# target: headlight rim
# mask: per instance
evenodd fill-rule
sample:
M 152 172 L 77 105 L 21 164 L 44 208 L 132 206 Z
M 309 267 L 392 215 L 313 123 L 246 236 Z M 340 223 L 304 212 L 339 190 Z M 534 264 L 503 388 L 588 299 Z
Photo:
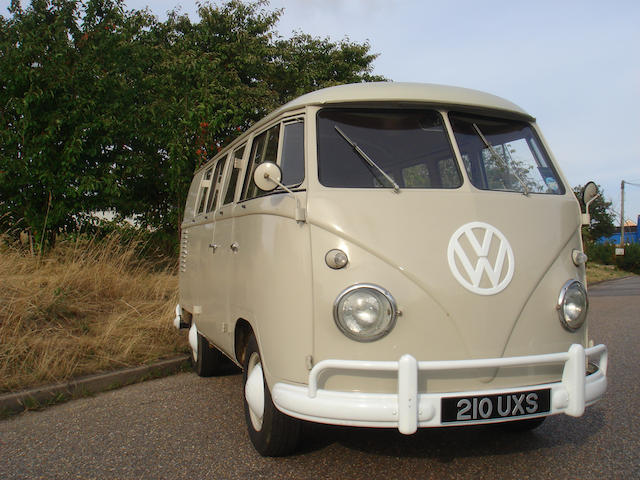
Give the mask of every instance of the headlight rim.
M 561 289 L 556 306 L 557 313 L 561 323 L 564 328 L 572 333 L 577 331 L 585 324 L 589 306 L 589 300 L 587 290 L 583 283 L 575 279 L 570 279 L 565 283 Z M 577 325 L 570 324 L 567 320 L 564 313 L 564 309 L 567 293 L 573 285 L 576 285 L 584 294 L 585 299 L 584 310 Z
M 370 343 L 381 339 L 388 335 L 395 327 L 399 313 L 398 307 L 394 298 L 390 292 L 384 288 L 376 284 L 370 283 L 357 283 L 346 288 L 340 292 L 334 301 L 333 308 L 333 312 L 334 322 L 340 331 L 349 339 L 364 343 Z M 386 328 L 376 335 L 369 337 L 363 337 L 353 333 L 343 325 L 339 318 L 339 305 L 342 299 L 350 293 L 359 289 L 372 289 L 383 295 L 389 303 L 391 308 L 391 318 Z

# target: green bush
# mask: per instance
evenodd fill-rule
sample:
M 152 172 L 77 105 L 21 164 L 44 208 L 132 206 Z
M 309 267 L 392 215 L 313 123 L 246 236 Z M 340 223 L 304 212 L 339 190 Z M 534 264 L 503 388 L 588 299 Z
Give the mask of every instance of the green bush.
M 629 244 L 625 246 L 625 254 L 622 256 L 615 256 L 616 245 L 607 243 L 601 244 L 593 242 L 585 242 L 584 246 L 585 252 L 588 256 L 590 262 L 605 265 L 614 265 L 623 270 L 635 273 L 640 274 L 640 244 Z
M 590 262 L 605 265 L 610 265 L 615 263 L 615 245 L 609 244 L 608 243 L 602 244 L 594 242 L 585 242 L 584 246 L 585 252 L 588 256 Z
M 625 246 L 625 252 L 624 256 L 620 256 L 616 257 L 616 265 L 623 270 L 635 273 L 640 275 L 640 244 L 635 243 L 633 244 L 629 244 Z

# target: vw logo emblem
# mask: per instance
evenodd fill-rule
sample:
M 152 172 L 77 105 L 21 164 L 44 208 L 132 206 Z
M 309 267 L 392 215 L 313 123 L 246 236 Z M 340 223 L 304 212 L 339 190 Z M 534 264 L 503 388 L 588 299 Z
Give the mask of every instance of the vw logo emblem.
M 480 222 L 471 222 L 460 227 L 452 236 L 448 245 L 448 261 L 452 274 L 461 285 L 472 292 L 481 295 L 492 295 L 500 292 L 507 287 L 513 276 L 515 266 L 513 252 L 509 243 L 504 235 L 496 228 L 486 223 Z

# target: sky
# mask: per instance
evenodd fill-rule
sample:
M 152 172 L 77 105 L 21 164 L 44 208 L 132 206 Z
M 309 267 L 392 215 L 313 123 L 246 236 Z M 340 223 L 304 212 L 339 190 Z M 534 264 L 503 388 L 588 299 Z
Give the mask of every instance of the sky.
M 571 186 L 582 185 L 591 180 L 601 185 L 606 199 L 612 201 L 619 222 L 621 180 L 640 185 L 640 1 L 636 0 L 551 0 L 528 1 L 506 0 L 271 0 L 268 9 L 284 9 L 276 30 L 284 38 L 297 31 L 337 41 L 347 37 L 352 41 L 369 43 L 372 52 L 380 54 L 374 63 L 374 73 L 392 80 L 453 85 L 485 91 L 512 101 L 534 116 Z M 194 21 L 198 19 L 196 2 L 176 0 L 125 0 L 129 10 L 147 7 L 162 20 L 166 18 L 166 12 L 178 7 Z M 625 218 L 635 221 L 640 213 L 640 186 L 625 185 Z M 10 0 L 0 0 L 0 12 L 5 14 Z

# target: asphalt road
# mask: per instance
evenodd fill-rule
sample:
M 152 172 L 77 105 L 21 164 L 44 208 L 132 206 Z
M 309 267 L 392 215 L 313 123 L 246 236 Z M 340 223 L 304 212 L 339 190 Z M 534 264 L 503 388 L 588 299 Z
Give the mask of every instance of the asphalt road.
M 412 436 L 404 436 L 394 431 L 311 425 L 305 426 L 306 439 L 300 452 L 288 458 L 271 459 L 260 457 L 252 448 L 245 429 L 241 398 L 241 377 L 237 374 L 208 379 L 185 373 L 128 387 L 0 421 L 0 478 L 95 478 L 238 479 L 279 478 L 313 479 L 336 478 L 520 478 L 579 478 L 583 479 L 640 478 L 640 326 L 640 277 L 633 277 L 591 287 L 591 337 L 610 346 L 609 388 L 605 398 L 579 418 L 560 416 L 550 418 L 536 431 L 523 434 L 510 434 L 493 427 L 424 429 Z

